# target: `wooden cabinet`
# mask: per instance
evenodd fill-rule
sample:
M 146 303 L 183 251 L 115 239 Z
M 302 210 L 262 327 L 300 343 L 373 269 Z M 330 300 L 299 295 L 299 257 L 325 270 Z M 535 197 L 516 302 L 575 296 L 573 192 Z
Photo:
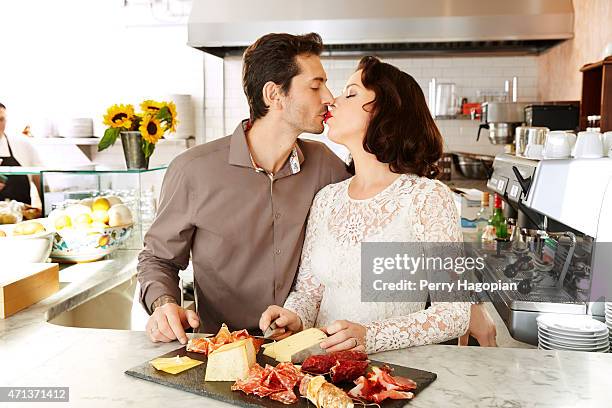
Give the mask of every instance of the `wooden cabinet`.
M 601 61 L 583 66 L 580 70 L 583 74 L 580 116 L 580 129 L 585 130 L 588 124 L 587 120 L 587 116 L 594 115 L 600 115 L 601 119 L 600 126 L 601 132 L 612 131 L 612 55 Z

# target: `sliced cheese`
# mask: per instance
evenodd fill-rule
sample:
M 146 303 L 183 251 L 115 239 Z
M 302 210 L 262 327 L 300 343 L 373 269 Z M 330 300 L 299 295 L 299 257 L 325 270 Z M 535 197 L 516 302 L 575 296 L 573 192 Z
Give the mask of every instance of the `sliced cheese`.
M 274 343 L 270 343 L 271 345 L 265 348 L 263 354 L 272 358 L 280 362 L 290 362 L 293 355 L 310 347 L 319 343 L 327 337 L 325 333 L 318 329 L 314 328 L 310 328 Z
M 250 369 L 256 362 L 256 354 L 252 339 L 244 339 L 228 344 L 224 345 L 209 355 L 206 368 L 205 381 L 235 381 L 239 379 L 243 379 L 247 377 Z
M 176 357 L 166 358 L 156 358 L 150 362 L 153 367 L 158 370 L 166 372 L 172 374 L 176 374 L 194 367 L 203 363 L 202 361 L 196 360 L 186 356 L 180 357 L 177 355 Z

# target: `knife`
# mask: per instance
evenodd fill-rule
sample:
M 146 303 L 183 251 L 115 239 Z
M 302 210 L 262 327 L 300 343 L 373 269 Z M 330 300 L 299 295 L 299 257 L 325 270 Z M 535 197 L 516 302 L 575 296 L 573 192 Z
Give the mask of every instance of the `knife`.
M 277 329 L 277 326 L 275 322 L 272 322 L 264 332 L 263 334 L 263 338 L 265 339 L 269 339 L 275 329 Z

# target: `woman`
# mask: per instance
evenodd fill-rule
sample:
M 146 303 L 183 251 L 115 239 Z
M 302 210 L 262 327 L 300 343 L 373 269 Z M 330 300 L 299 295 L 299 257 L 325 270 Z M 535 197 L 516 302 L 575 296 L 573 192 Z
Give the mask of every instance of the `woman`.
M 442 138 L 430 114 L 420 87 L 411 76 L 373 57 L 363 57 L 355 73 L 350 77 L 343 93 L 335 99 L 328 120 L 330 139 L 347 147 L 351 154 L 355 176 L 342 182 L 326 186 L 316 195 L 311 208 L 300 266 L 294 287 L 282 308 L 271 305 L 261 317 L 260 326 L 264 331 L 273 320 L 278 327 L 273 336 L 278 339 L 309 327 L 322 327 L 330 336 L 320 345 L 329 352 L 349 349 L 364 350 L 369 353 L 440 342 L 461 336 L 467 331 L 470 315 L 470 303 L 434 303 L 425 310 L 426 299 L 417 299 L 413 302 L 378 303 L 361 301 L 360 276 L 361 242 L 457 242 L 462 240 L 458 216 L 448 187 L 432 179 L 437 173 L 435 163 L 444 151 Z

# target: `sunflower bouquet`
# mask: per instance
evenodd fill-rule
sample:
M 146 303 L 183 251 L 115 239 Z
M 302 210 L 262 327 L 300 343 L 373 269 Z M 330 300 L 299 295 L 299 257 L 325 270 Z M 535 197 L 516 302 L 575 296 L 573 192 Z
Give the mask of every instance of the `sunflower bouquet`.
M 171 132 L 175 132 L 178 123 L 177 118 L 176 105 L 172 102 L 159 102 L 151 100 L 146 100 L 140 104 L 141 112 L 135 113 L 133 105 L 128 104 L 126 105 L 120 104 L 109 107 L 104 117 L 104 123 L 107 127 L 98 145 L 98 151 L 101 151 L 113 145 L 121 132 L 134 131 L 139 131 L 142 137 L 141 146 L 143 153 L 147 159 L 151 156 L 157 143 L 167 131 Z

